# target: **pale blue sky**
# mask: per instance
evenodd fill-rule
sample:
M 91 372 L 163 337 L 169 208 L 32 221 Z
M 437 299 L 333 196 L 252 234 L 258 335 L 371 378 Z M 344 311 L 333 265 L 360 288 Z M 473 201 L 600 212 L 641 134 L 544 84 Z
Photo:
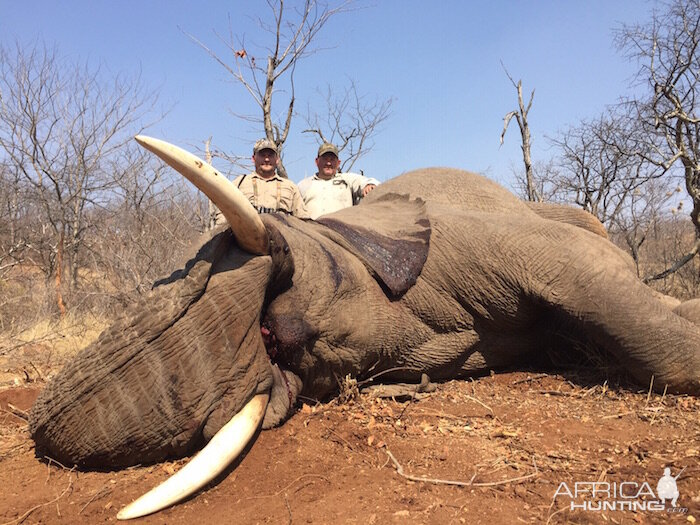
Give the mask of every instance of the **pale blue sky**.
M 530 118 L 535 162 L 551 157 L 545 138 L 583 118 L 592 118 L 628 91 L 635 65 L 622 58 L 612 43 L 612 29 L 620 24 L 647 21 L 652 4 L 644 0 L 528 1 L 394 1 L 361 2 L 362 9 L 334 17 L 319 36 L 317 44 L 325 49 L 306 59 L 296 71 L 298 108 L 303 110 L 318 86 L 343 85 L 349 78 L 355 80 L 361 93 L 395 100 L 391 116 L 376 137 L 374 150 L 354 167 L 383 181 L 411 168 L 439 165 L 478 170 L 510 186 L 513 169 L 521 169 L 520 137 L 514 120 L 503 147 L 498 148 L 503 116 L 517 106 L 516 93 L 500 64 L 502 60 L 516 80 L 522 78 L 526 97 L 534 87 L 536 91 Z M 228 34 L 228 16 L 233 30 L 251 42 L 257 39 L 254 18 L 269 13 L 265 1 L 170 1 L 0 0 L 0 41 L 7 46 L 40 38 L 49 44 L 56 44 L 63 54 L 101 64 L 115 73 L 142 71 L 144 80 L 151 88 L 160 88 L 162 103 L 174 106 L 169 115 L 148 133 L 186 148 L 201 147 L 210 134 L 218 149 L 248 156 L 253 141 L 262 134 L 230 114 L 252 112 L 251 99 L 226 73 L 182 32 L 188 32 L 224 53 L 214 33 Z M 285 162 L 291 178 L 296 181 L 314 172 L 315 142 L 311 136 L 301 134 L 302 120 L 298 119 L 286 146 Z

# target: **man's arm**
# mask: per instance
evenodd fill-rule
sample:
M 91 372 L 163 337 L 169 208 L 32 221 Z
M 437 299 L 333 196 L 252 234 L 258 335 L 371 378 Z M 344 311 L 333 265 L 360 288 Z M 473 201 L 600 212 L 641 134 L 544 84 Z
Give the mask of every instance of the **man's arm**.
M 292 214 L 297 217 L 303 219 L 310 219 L 311 217 L 307 210 L 299 188 L 295 185 L 293 189 L 292 204 Z
M 359 174 L 353 173 L 342 173 L 341 176 L 351 189 L 354 197 L 359 198 L 366 196 L 367 194 L 379 184 L 379 180 Z
M 308 177 L 301 180 L 297 186 L 302 197 L 303 198 L 305 198 L 307 192 L 311 185 L 311 183 L 313 179 L 312 177 Z

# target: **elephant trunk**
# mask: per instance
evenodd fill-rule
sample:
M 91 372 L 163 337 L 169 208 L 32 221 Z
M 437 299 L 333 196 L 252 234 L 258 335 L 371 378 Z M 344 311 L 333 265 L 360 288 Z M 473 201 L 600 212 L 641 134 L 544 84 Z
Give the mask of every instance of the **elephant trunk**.
M 272 265 L 270 257 L 253 257 L 238 250 L 231 250 L 231 232 L 227 230 L 214 237 L 182 271 L 177 272 L 164 284 L 155 288 L 141 303 L 133 306 L 89 347 L 74 357 L 42 391 L 30 414 L 30 430 L 38 455 L 52 458 L 64 464 L 85 467 L 122 467 L 189 455 L 214 435 L 253 395 L 267 392 L 272 384 L 272 371 L 260 332 L 260 316 Z

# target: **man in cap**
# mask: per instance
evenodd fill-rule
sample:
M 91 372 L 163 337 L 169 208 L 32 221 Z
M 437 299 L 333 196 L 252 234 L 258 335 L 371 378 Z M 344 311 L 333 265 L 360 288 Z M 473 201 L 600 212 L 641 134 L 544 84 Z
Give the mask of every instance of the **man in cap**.
M 298 188 L 291 180 L 279 176 L 276 172 L 278 161 L 278 148 L 274 141 L 264 138 L 257 141 L 254 146 L 252 159 L 255 166 L 255 171 L 248 174 L 237 177 L 233 182 L 249 200 L 256 210 L 260 213 L 282 212 L 294 215 L 300 218 L 310 218 Z
M 330 143 L 324 143 L 319 147 L 316 162 L 318 171 L 313 177 L 309 177 L 299 182 L 299 188 L 310 216 L 314 219 L 321 216 L 355 204 L 379 184 L 376 179 L 353 173 L 338 173 L 340 164 L 338 147 Z

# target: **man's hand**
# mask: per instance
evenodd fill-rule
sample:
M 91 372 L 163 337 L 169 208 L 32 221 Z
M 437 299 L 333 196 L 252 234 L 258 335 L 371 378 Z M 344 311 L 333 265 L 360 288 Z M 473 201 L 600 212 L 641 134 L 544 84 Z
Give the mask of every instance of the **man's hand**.
M 376 188 L 376 185 L 374 184 L 369 184 L 365 186 L 362 191 L 362 196 L 365 197 L 371 191 Z

